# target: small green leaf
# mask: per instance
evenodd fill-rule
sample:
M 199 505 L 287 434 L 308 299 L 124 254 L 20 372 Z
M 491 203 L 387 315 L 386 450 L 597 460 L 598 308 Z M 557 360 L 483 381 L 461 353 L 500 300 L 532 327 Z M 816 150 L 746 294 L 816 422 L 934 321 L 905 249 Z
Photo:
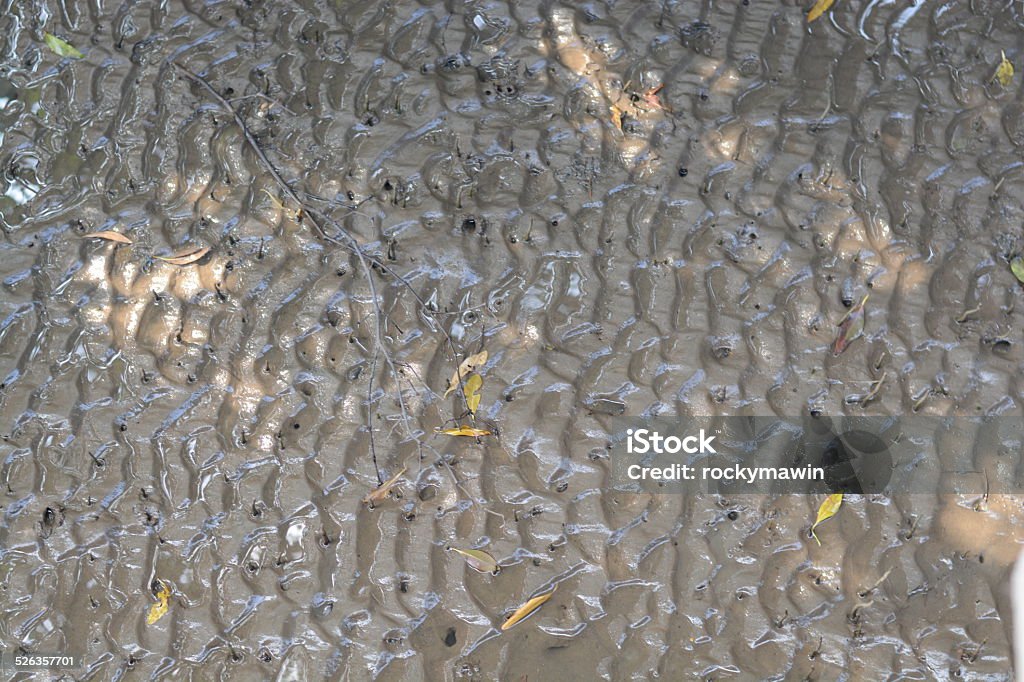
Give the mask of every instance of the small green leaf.
M 1024 256 L 1017 256 L 1010 261 L 1010 269 L 1020 283 L 1024 284 Z
M 70 44 L 62 39 L 57 37 L 48 32 L 44 34 L 45 44 L 56 54 L 61 57 L 67 57 L 79 59 L 85 57 L 82 53 Z

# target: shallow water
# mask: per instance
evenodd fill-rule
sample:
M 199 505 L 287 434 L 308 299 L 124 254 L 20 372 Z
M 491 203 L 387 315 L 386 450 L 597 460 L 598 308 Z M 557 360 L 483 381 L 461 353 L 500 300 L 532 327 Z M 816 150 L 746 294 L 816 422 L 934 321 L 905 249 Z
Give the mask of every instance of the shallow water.
M 76 652 L 85 663 L 76 679 L 949 679 L 1009 680 L 1005 580 L 1022 533 L 1019 497 L 967 495 L 852 496 L 819 533 L 821 548 L 807 534 L 819 500 L 809 497 L 634 495 L 614 491 L 607 453 L 608 415 L 1020 414 L 1020 288 L 1006 262 L 1021 249 L 1024 119 L 1019 74 L 1007 88 L 992 80 L 1002 51 L 1022 69 L 1019 3 L 842 1 L 809 28 L 796 2 L 423 3 L 403 2 L 0 2 L 0 155 L 0 281 L 0 447 L 2 480 L 0 645 L 42 653 Z M 265 170 L 230 115 L 168 60 L 200 73 L 234 105 L 284 179 L 384 264 L 368 279 L 353 254 L 323 239 Z M 442 393 L 458 359 L 488 349 L 478 424 L 497 432 L 480 443 L 433 433 L 464 407 Z M 838 320 L 868 292 L 866 333 L 837 358 L 830 351 Z M 447 546 L 486 548 L 504 567 L 497 577 L 472 572 Z M 523 601 L 558 584 L 554 597 L 529 619 L 502 633 L 497 627 Z M 363 496 L 407 466 L 400 496 L 368 509 Z M 169 614 L 147 626 L 155 579 L 173 588 Z M 84 59 L 58 59 L 42 42 L 49 31 L 82 50 Z M 196 264 L 176 266 L 154 258 L 205 245 L 212 251 Z M 108 228 L 131 236 L 131 247 L 81 237 Z M 395 366 L 375 351 L 378 329 Z M 387 319 L 377 326 L 374 292 Z

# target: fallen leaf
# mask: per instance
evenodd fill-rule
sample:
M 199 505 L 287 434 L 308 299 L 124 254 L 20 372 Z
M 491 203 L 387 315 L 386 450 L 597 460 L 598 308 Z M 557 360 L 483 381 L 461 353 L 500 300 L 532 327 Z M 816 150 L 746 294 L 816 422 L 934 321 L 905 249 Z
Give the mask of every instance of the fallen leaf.
M 373 504 L 385 500 L 388 496 L 391 490 L 398 483 L 400 479 L 406 472 L 407 468 L 403 467 L 395 476 L 382 484 L 376 489 L 365 496 L 363 502 L 369 504 Z
M 449 381 L 444 397 L 447 398 L 450 393 L 460 386 L 460 377 L 466 377 L 477 368 L 485 364 L 488 358 L 488 352 L 485 349 L 477 354 L 467 357 L 460 365 Z
M 288 215 L 292 215 L 297 221 L 301 216 L 301 208 L 293 211 L 288 209 L 276 196 L 271 193 L 268 189 L 264 188 L 263 192 L 267 195 L 274 207 Z
M 503 631 L 507 630 L 526 618 L 542 606 L 545 602 L 549 600 L 554 593 L 556 588 L 552 588 L 551 592 L 532 598 L 520 607 L 502 624 L 501 629 Z
M 653 88 L 648 89 L 644 94 L 644 101 L 650 106 L 659 109 L 664 109 L 664 107 L 660 101 L 658 94 L 663 88 L 665 84 L 661 84 Z
M 483 384 L 483 379 L 477 374 L 472 374 L 464 383 L 464 393 L 467 405 L 471 413 L 475 415 L 481 400 L 481 395 L 479 392 Z
M 67 42 L 48 32 L 44 34 L 44 41 L 48 48 L 60 57 L 69 57 L 79 59 L 85 57 L 82 53 Z
M 611 105 L 611 119 L 613 123 L 617 129 L 622 130 L 622 111 L 617 105 Z
M 452 436 L 483 437 L 482 436 L 491 435 L 491 432 L 486 430 L 465 426 L 460 426 L 462 427 L 441 430 L 440 433 Z
M 992 81 L 998 80 L 1002 86 L 1006 87 L 1011 84 L 1014 74 L 1014 68 L 1012 63 L 1005 57 L 1005 52 L 1001 52 L 1001 61 L 992 79 Z
M 1011 260 L 1010 265 L 1011 271 L 1020 283 L 1024 284 L 1024 256 L 1019 255 Z
M 847 349 L 852 342 L 861 336 L 865 328 L 866 316 L 864 312 L 864 306 L 869 296 L 865 295 L 860 302 L 850 309 L 838 323 L 839 331 L 832 345 L 832 352 L 834 356 L 838 356 Z
M 196 250 L 184 252 L 168 257 L 156 256 L 156 258 L 173 265 L 183 266 L 194 263 L 204 257 L 210 251 L 210 247 L 203 247 Z
M 82 238 L 93 238 L 102 239 L 123 244 L 133 244 L 133 240 L 118 232 L 110 230 L 96 232 L 85 234 Z
M 470 567 L 479 572 L 496 575 L 501 571 L 496 561 L 489 553 L 479 550 L 464 550 L 453 547 L 448 548 L 462 556 Z
M 835 0 L 817 0 L 808 12 L 807 17 L 807 22 L 810 23 L 816 20 L 821 16 L 834 4 Z
M 830 495 L 823 501 L 818 510 L 817 517 L 811 528 L 811 534 L 820 547 L 820 541 L 814 532 L 816 527 L 820 524 L 836 514 L 843 500 L 843 493 L 835 493 Z
M 152 625 L 163 617 L 169 610 L 169 602 L 171 594 L 171 590 L 168 584 L 158 579 L 159 590 L 156 594 L 158 602 L 151 605 L 147 617 L 147 625 Z

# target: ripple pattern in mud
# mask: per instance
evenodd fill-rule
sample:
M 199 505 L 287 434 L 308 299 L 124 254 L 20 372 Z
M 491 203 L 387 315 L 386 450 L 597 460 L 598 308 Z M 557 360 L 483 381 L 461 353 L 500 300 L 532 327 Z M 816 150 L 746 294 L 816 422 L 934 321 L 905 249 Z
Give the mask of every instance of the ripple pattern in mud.
M 898 4 L 844 0 L 809 28 L 795 2 L 420 3 L 284 1 L 91 4 L 0 1 L 1 188 L 0 409 L 2 480 L 0 643 L 40 652 L 78 651 L 89 666 L 82 678 L 313 679 L 722 679 L 882 679 L 898 671 L 916 679 L 1009 679 L 1003 587 L 1023 514 L 1015 499 L 851 499 L 817 548 L 806 538 L 814 500 L 624 495 L 611 491 L 602 414 L 624 408 L 628 414 L 1020 413 L 1020 290 L 1006 264 L 1021 248 L 1023 110 L 1018 82 L 1005 89 L 991 80 L 1001 50 L 1023 69 L 1020 6 L 989 1 Z M 356 258 L 319 238 L 262 167 L 229 115 L 167 62 L 173 59 L 204 75 L 238 110 L 285 179 L 410 283 L 429 311 L 391 274 L 375 268 L 372 290 Z M 499 433 L 481 444 L 432 434 L 460 405 L 439 395 L 454 364 L 441 327 L 463 354 L 489 349 L 479 418 Z M 829 353 L 836 320 L 869 293 L 867 334 L 838 358 Z M 367 420 L 383 476 L 410 467 L 401 497 L 370 510 L 360 500 L 376 486 Z M 557 582 L 558 592 L 534 618 L 499 636 L 495 628 L 519 602 Z M 445 546 L 486 547 L 505 567 L 497 578 L 471 572 Z M 145 626 L 155 578 L 174 587 L 169 616 Z M 42 45 L 45 30 L 81 48 L 85 60 L 59 60 Z M 172 266 L 153 257 L 205 244 L 212 252 L 196 265 Z M 380 332 L 396 366 L 375 354 L 374 291 L 389 319 Z M 116 228 L 132 237 L 132 247 L 81 238 L 85 233 Z M 868 406 L 856 400 L 882 379 Z

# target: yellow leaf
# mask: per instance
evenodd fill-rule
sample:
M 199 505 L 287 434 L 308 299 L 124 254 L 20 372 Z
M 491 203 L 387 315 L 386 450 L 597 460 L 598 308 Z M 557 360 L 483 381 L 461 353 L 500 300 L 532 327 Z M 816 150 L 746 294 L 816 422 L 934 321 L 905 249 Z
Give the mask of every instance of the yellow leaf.
M 811 534 L 819 545 L 821 544 L 814 531 L 816 527 L 836 514 L 843 500 L 843 493 L 835 493 L 830 495 L 823 501 L 818 510 L 817 517 L 811 528 Z
M 1020 283 L 1024 284 L 1024 257 L 1020 256 L 1017 256 L 1011 260 L 1010 265 L 1011 271 Z
M 484 350 L 465 359 L 454 373 L 449 381 L 444 397 L 447 398 L 450 393 L 460 386 L 460 377 L 464 378 L 479 367 L 485 364 L 488 358 L 488 352 Z
M 460 426 L 462 427 L 441 430 L 440 433 L 452 436 L 483 437 L 482 436 L 491 435 L 491 432 L 486 430 L 465 426 Z
M 110 230 L 96 232 L 85 234 L 82 238 L 97 238 L 124 244 L 133 244 L 133 240 L 118 232 Z
M 556 590 L 552 588 L 551 592 L 532 598 L 520 607 L 502 624 L 501 629 L 503 631 L 507 630 L 526 618 L 542 606 L 545 602 L 549 600 Z
M 616 128 L 620 130 L 622 129 L 622 112 L 620 108 L 615 105 L 611 105 L 611 119 Z
M 807 22 L 810 23 L 814 21 L 824 14 L 834 4 L 835 0 L 817 0 L 813 6 L 812 6 L 807 15 Z
M 992 79 L 993 81 L 998 80 L 1002 86 L 1006 87 L 1011 83 L 1014 75 L 1014 68 L 1012 63 L 1005 57 L 1005 52 L 1001 52 L 1001 61 Z
M 450 546 L 450 550 L 455 552 L 462 556 L 470 567 L 479 572 L 496 575 L 501 571 L 496 561 L 489 553 L 479 550 L 464 550 Z
M 48 32 L 44 34 L 44 42 L 54 53 L 61 57 L 69 57 L 79 59 L 85 57 L 82 53 L 67 42 Z
M 369 504 L 380 502 L 386 499 L 392 489 L 399 481 L 406 471 L 407 467 L 403 467 L 396 475 L 365 496 L 363 502 Z
M 156 256 L 156 258 L 173 265 L 183 266 L 194 263 L 204 257 L 210 251 L 210 247 L 203 247 L 195 250 L 183 252 L 170 257 Z
M 482 378 L 476 374 L 472 374 L 464 383 L 464 393 L 469 411 L 475 415 L 481 400 L 481 396 L 479 392 L 483 384 Z
M 151 605 L 147 617 L 147 625 L 152 625 L 163 617 L 169 610 L 169 601 L 171 594 L 170 586 L 158 579 L 159 590 L 156 594 L 158 602 Z

